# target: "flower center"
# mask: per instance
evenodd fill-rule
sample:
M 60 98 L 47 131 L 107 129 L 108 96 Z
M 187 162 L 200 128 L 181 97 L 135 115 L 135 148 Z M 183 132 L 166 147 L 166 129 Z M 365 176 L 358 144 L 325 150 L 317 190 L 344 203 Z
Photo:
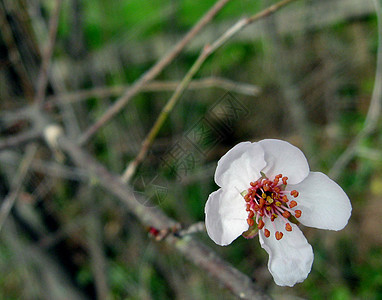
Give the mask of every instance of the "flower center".
M 294 217 L 298 218 L 302 215 L 302 211 L 294 208 L 298 205 L 296 200 L 289 201 L 288 196 L 298 197 L 299 193 L 295 190 L 290 191 L 286 190 L 288 177 L 284 177 L 281 173 L 273 179 L 273 181 L 264 176 L 256 181 L 251 183 L 244 197 L 245 201 L 247 202 L 246 207 L 248 214 L 247 222 L 249 226 L 253 226 L 255 221 L 259 230 L 264 230 L 264 234 L 267 239 L 270 235 L 270 230 L 265 227 L 265 218 L 270 219 L 274 228 L 276 240 L 280 240 L 283 236 L 283 233 L 277 230 L 274 222 L 276 218 L 281 218 L 284 222 L 286 231 L 292 231 L 292 227 L 289 220 Z

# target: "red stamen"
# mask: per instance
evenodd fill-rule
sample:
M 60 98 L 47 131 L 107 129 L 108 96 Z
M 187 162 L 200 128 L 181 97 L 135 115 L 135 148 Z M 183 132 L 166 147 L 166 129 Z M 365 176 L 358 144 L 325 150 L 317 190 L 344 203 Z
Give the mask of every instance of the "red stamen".
M 261 219 L 260 221 L 259 219 L 258 225 L 258 229 L 261 230 L 265 225 L 264 221 Z
M 287 211 L 284 211 L 282 214 L 283 217 L 287 219 L 292 215 Z
M 290 224 L 291 223 L 286 223 L 285 229 L 290 232 L 291 230 L 292 232 L 292 228 Z
M 290 202 L 289 207 L 292 208 L 296 206 L 297 206 L 297 202 L 293 200 L 293 201 Z
M 294 190 L 292 190 L 290 194 L 294 197 L 296 197 L 294 198 L 298 197 L 299 193 L 298 191 Z
M 283 237 L 283 233 L 278 231 L 275 233 L 275 236 L 278 241 L 279 240 Z
M 288 185 L 287 184 L 288 177 L 282 177 L 282 181 L 284 185 Z
M 297 218 L 301 217 L 302 211 L 300 210 L 295 210 L 295 217 Z
M 251 210 L 248 215 L 248 218 L 252 219 L 254 216 L 254 212 Z
M 268 229 L 264 229 L 264 233 L 265 237 L 269 238 L 270 236 L 270 231 Z
M 249 226 L 253 226 L 254 224 L 254 220 L 249 218 L 248 217 L 247 222 Z

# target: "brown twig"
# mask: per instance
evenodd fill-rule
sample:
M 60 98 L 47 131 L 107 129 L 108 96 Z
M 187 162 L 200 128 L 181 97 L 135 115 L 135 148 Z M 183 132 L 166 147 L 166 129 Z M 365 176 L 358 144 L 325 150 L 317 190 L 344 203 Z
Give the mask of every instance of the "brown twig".
M 45 48 L 42 53 L 42 61 L 38 77 L 36 92 L 34 100 L 37 105 L 41 105 L 44 101 L 46 89 L 48 84 L 48 71 L 51 60 L 52 55 L 57 33 L 58 23 L 62 1 L 63 0 L 57 0 L 51 17 L 49 23 L 49 31 L 48 42 Z
M 214 77 L 209 77 L 207 78 L 199 79 L 191 81 L 188 89 L 195 90 L 215 87 L 250 96 L 257 96 L 260 92 L 260 88 L 254 85 L 245 83 L 232 81 L 224 78 Z M 97 97 L 104 98 L 114 96 L 118 96 L 131 87 L 124 86 L 114 86 L 112 87 L 100 87 L 88 90 L 84 90 L 66 94 L 61 94 L 58 96 L 52 96 L 47 98 L 46 105 L 54 105 L 58 104 L 58 98 L 65 103 L 72 103 L 82 101 L 92 97 Z M 152 81 L 142 86 L 141 91 L 144 92 L 173 91 L 179 85 L 179 81 Z
M 379 2 L 379 0 L 374 0 L 378 22 L 378 45 L 377 56 L 376 71 L 374 87 L 368 111 L 363 128 L 353 140 L 346 149 L 336 161 L 330 171 L 329 176 L 334 179 L 338 178 L 342 171 L 357 152 L 360 144 L 368 135 L 374 131 L 377 126 L 381 114 L 382 104 L 382 6 Z
M 212 20 L 215 16 L 230 0 L 219 0 L 193 27 L 184 37 L 181 41 L 180 41 L 162 58 L 144 74 L 113 104 L 97 122 L 89 127 L 79 138 L 79 144 L 83 145 L 104 125 L 109 121 L 127 104 L 129 100 L 141 90 L 142 86 L 153 79 L 167 66 L 198 33 L 202 29 Z
M 135 159 L 131 162 L 129 164 L 123 173 L 122 177 L 121 177 L 124 182 L 129 182 L 135 172 L 137 167 L 143 160 L 160 129 L 175 105 L 191 81 L 193 77 L 200 68 L 206 59 L 226 42 L 233 36 L 245 27 L 254 22 L 270 15 L 291 2 L 296 0 L 283 0 L 250 17 L 244 18 L 238 21 L 210 45 L 205 46 L 197 59 L 191 67 L 161 112 L 155 123 L 143 142 L 140 150 Z

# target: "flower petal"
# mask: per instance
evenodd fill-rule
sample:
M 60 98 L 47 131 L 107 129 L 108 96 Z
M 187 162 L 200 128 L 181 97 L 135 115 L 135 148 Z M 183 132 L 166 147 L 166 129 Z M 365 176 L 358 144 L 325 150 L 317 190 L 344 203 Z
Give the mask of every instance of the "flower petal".
M 272 229 L 271 221 L 268 219 L 265 220 L 265 227 L 270 230 L 271 234 L 269 238 L 264 237 L 264 230 L 260 230 L 259 238 L 261 246 L 269 255 L 268 268 L 273 277 L 276 284 L 280 286 L 293 286 L 297 283 L 304 281 L 308 275 L 311 269 L 314 257 L 312 247 L 307 241 L 300 229 L 296 225 L 291 223 L 292 228 L 291 232 L 286 231 L 284 227 L 284 222 L 279 218 L 275 220 L 276 228 L 283 233 L 283 237 L 279 240 L 276 240 L 275 235 L 275 231 L 269 229 Z
M 264 150 L 265 154 L 266 167 L 262 171 L 269 177 L 273 177 L 279 174 L 281 174 L 288 177 L 288 184 L 294 184 L 299 183 L 307 177 L 309 173 L 309 165 L 305 156 L 300 149 L 285 141 L 273 139 L 266 139 L 258 142 Z
M 250 182 L 260 178 L 260 171 L 265 167 L 264 152 L 262 148 L 257 143 L 243 142 L 236 145 L 223 156 L 218 162 L 215 174 L 215 182 L 221 187 L 227 188 L 230 187 L 235 187 L 240 192 L 248 189 Z
M 205 211 L 206 217 L 205 221 L 207 232 L 211 239 L 217 244 L 224 246 L 229 244 L 249 228 L 246 220 L 248 216 L 246 209 L 245 201 L 241 195 L 234 190 L 223 190 L 221 187 L 220 189 L 210 194 L 205 207 Z
M 302 211 L 302 216 L 298 219 L 303 225 L 322 229 L 337 230 L 343 229 L 346 225 L 351 214 L 352 208 L 349 198 L 340 186 L 323 173 L 317 172 L 311 172 L 307 178 L 299 184 L 287 187 L 290 189 L 299 191 L 299 195 L 296 200 L 299 205 L 295 208 Z

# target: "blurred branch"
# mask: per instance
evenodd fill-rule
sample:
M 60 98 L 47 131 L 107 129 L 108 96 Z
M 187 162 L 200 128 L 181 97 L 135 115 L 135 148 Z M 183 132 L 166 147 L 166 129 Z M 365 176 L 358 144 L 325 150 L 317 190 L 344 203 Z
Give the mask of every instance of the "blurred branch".
M 48 84 L 48 75 L 49 67 L 52 55 L 57 33 L 58 23 L 62 1 L 63 0 L 56 0 L 55 6 L 51 17 L 49 23 L 49 33 L 48 40 L 47 44 L 45 48 L 42 52 L 42 61 L 38 77 L 36 94 L 35 95 L 34 100 L 36 104 L 41 105 L 44 101 L 46 89 Z
M 98 212 L 93 209 L 90 214 L 88 221 L 87 232 L 87 245 L 89 252 L 92 271 L 94 275 L 97 297 L 98 300 L 107 299 L 109 295 L 109 289 L 107 281 L 106 272 L 106 260 L 104 255 L 102 239 L 103 235 L 102 225 L 100 221 L 100 216 Z
M 26 175 L 27 175 L 29 169 L 37 150 L 37 145 L 32 144 L 26 149 L 26 153 L 22 161 L 13 181 L 11 185 L 11 190 L 2 203 L 0 210 L 0 232 L 2 227 L 16 200 L 22 188 L 22 184 Z
M 232 37 L 244 28 L 254 22 L 270 15 L 291 2 L 296 0 L 283 0 L 250 17 L 247 17 L 240 20 L 227 30 L 217 39 L 210 45 L 205 46 L 197 59 L 191 67 L 181 82 L 177 87 L 175 91 L 162 110 L 155 123 L 143 142 L 140 150 L 135 159 L 131 162 L 129 164 L 121 177 L 124 182 L 129 182 L 131 178 L 134 174 L 138 165 L 142 162 L 155 138 L 169 114 L 172 110 L 191 81 L 193 77 L 198 71 L 206 59 Z
M 88 174 L 84 170 L 72 167 L 62 165 L 55 162 L 46 161 L 38 159 L 34 159 L 31 164 L 30 168 L 34 171 L 52 177 L 56 177 L 63 178 L 71 180 L 84 181 L 88 181 Z M 15 166 L 19 165 L 20 161 L 20 156 L 17 152 L 5 151 L 0 153 L 0 162 L 11 166 Z
M 35 130 L 31 130 L 26 132 L 0 140 L 0 151 L 5 149 L 10 148 L 16 147 L 27 143 L 33 140 L 35 140 L 41 137 L 41 132 L 39 132 Z
M 75 286 L 64 268 L 47 252 L 35 246 L 29 241 L 21 235 L 13 219 L 12 217 L 7 223 L 5 229 L 2 233 L 2 237 L 5 241 L 6 245 L 10 247 L 12 255 L 12 262 L 18 269 L 30 271 L 23 276 L 26 283 L 30 289 L 21 294 L 28 295 L 27 298 L 38 299 L 68 299 L 75 300 L 86 299 L 84 294 Z
M 7 47 L 8 55 L 10 61 L 20 79 L 22 88 L 25 96 L 28 100 L 31 100 L 33 96 L 33 86 L 28 75 L 26 68 L 21 58 L 21 55 L 11 28 L 10 18 L 7 13 L 6 5 L 4 1 L 0 1 L 0 22 L 1 36 L 3 40 Z
M 376 72 L 373 92 L 363 128 L 348 146 L 346 150 L 341 155 L 334 164 L 329 173 L 329 176 L 334 179 L 337 179 L 343 170 L 357 152 L 357 150 L 363 140 L 376 129 L 378 121 L 380 117 L 382 105 L 382 5 L 380 0 L 374 0 L 378 23 L 378 46 L 377 55 Z
M 237 82 L 223 78 L 215 77 L 210 77 L 208 78 L 199 79 L 191 81 L 188 89 L 195 90 L 209 88 L 219 88 L 246 95 L 253 96 L 257 96 L 260 92 L 260 88 L 254 85 L 245 83 Z M 48 97 L 45 105 L 57 105 L 59 97 L 61 101 L 68 103 L 83 101 L 89 98 L 94 97 L 104 98 L 114 96 L 118 96 L 122 93 L 130 88 L 125 86 L 115 86 L 113 87 L 102 87 L 65 94 L 61 94 L 57 96 Z M 179 85 L 179 81 L 152 81 L 142 86 L 141 91 L 146 92 L 173 91 Z
M 101 127 L 113 118 L 128 102 L 133 96 L 139 92 L 142 86 L 153 79 L 166 67 L 199 32 L 204 27 L 212 20 L 215 16 L 230 0 L 218 0 L 215 4 L 192 28 L 184 37 L 184 38 L 180 41 L 163 57 L 153 66 L 147 71 L 113 104 L 97 122 L 89 127 L 79 138 L 79 144 L 85 144 L 98 130 Z

